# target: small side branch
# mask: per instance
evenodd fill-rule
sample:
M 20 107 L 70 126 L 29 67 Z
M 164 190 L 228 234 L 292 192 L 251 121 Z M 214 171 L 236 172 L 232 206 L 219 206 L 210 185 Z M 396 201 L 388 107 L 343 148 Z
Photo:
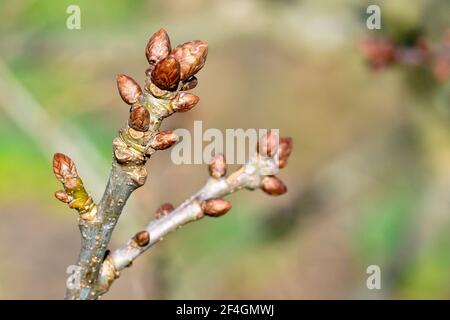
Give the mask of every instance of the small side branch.
M 231 207 L 231 203 L 221 198 L 234 192 L 244 189 L 253 190 L 259 188 L 271 195 L 280 195 L 288 191 L 282 181 L 274 176 L 278 169 L 285 166 L 292 149 L 292 140 L 288 138 L 281 138 L 278 150 L 272 148 L 272 155 L 266 157 L 257 152 L 248 163 L 227 177 L 225 177 L 226 169 L 225 158 L 221 155 L 216 155 L 209 167 L 210 177 L 204 186 L 194 195 L 174 209 L 166 204 L 158 209 L 156 217 L 141 231 L 135 234 L 126 244 L 110 253 L 106 258 L 100 270 L 98 284 L 102 288 L 98 291 L 100 295 L 108 291 L 114 280 L 120 275 L 120 271 L 127 267 L 131 266 L 133 261 L 143 253 L 157 243 L 169 233 L 188 223 L 199 220 L 206 216 L 217 217 L 224 215 Z M 267 141 L 267 136 L 261 140 Z

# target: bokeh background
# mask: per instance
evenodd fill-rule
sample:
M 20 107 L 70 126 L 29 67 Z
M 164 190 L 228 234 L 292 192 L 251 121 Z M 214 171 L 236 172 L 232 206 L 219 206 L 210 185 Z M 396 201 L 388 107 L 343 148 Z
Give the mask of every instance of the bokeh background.
M 367 4 L 380 4 L 382 11 L 382 29 L 400 33 L 420 29 L 430 41 L 440 39 L 449 26 L 450 10 L 448 1 L 362 1 L 300 0 L 158 1 L 18 0 L 0 2 L 0 299 L 61 299 L 65 293 L 66 267 L 75 262 L 80 246 L 75 213 L 54 199 L 53 193 L 60 188 L 51 171 L 51 157 L 57 150 L 71 155 L 94 198 L 99 199 L 106 183 L 110 165 L 112 140 L 129 112 L 116 91 L 115 75 L 125 73 L 142 83 L 147 63 L 143 52 L 148 38 L 162 26 L 168 31 L 174 44 L 198 38 L 209 42 L 209 56 L 205 67 L 199 74 L 199 86 L 193 91 L 202 98 L 199 106 L 188 113 L 175 115 L 163 123 L 164 129 L 192 128 L 194 120 L 203 120 L 203 128 L 280 128 L 281 134 L 294 137 L 295 145 L 288 166 L 280 175 L 290 189 L 286 196 L 271 198 L 260 191 L 232 194 L 233 210 L 221 219 L 205 219 L 170 235 L 123 272 L 104 299 L 242 298 L 293 299 L 375 299 L 450 298 L 450 83 L 436 83 L 422 71 L 394 67 L 374 73 L 365 63 L 357 47 L 358 39 L 372 33 L 365 26 Z M 173 165 L 168 151 L 158 153 L 148 162 L 149 178 L 146 185 L 134 193 L 122 216 L 110 248 L 117 247 L 148 222 L 161 202 L 178 204 L 201 186 L 207 177 L 206 165 Z M 366 268 L 373 264 L 381 266 L 382 290 L 368 290 Z M 66 29 L 67 7 L 73 3 L 81 7 L 81 30 Z

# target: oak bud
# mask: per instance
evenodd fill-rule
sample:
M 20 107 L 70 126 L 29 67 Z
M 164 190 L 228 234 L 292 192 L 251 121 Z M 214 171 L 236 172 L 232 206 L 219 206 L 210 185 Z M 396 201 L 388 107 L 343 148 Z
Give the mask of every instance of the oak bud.
M 156 134 L 152 141 L 150 145 L 153 149 L 158 150 L 164 150 L 170 147 L 175 143 L 177 142 L 179 138 L 176 134 L 169 130 L 167 131 L 163 131 Z
M 117 85 L 119 92 L 120 95 L 124 102 L 130 105 L 133 104 L 138 101 L 138 97 L 142 95 L 142 91 L 140 87 L 136 81 L 130 77 L 127 76 L 122 74 L 119 74 L 116 79 L 117 81 Z
M 203 201 L 201 206 L 204 213 L 205 214 L 212 217 L 219 217 L 223 215 L 228 212 L 231 208 L 232 206 L 230 202 L 221 198 L 215 198 L 209 200 Z
M 135 235 L 133 238 L 136 243 L 139 247 L 144 247 L 148 245 L 150 241 L 150 235 L 148 231 L 144 230 L 135 234 Z
M 204 65 L 206 61 L 208 50 L 208 46 L 206 42 L 199 40 L 193 40 L 195 41 L 190 41 L 178 46 L 171 51 L 171 56 L 175 57 L 180 64 L 181 76 L 181 80 L 186 80 L 197 73 Z
M 226 174 L 227 169 L 227 165 L 224 154 L 217 154 L 212 160 L 208 167 L 209 171 L 211 177 L 218 179 L 222 177 Z
M 148 131 L 150 122 L 150 116 L 149 112 L 146 107 L 139 105 L 137 106 L 133 106 L 130 111 L 130 114 L 128 123 L 130 127 L 137 131 L 144 132 Z
M 261 184 L 261 189 L 268 194 L 278 196 L 276 195 L 281 195 L 287 192 L 287 188 L 283 182 L 278 178 L 274 176 L 266 176 L 262 179 Z
M 193 94 L 189 93 L 181 92 L 172 102 L 172 107 L 174 111 L 179 112 L 186 112 L 193 108 L 195 106 L 196 106 L 199 101 L 199 97 Z
M 150 38 L 146 47 L 146 56 L 149 63 L 152 70 L 156 64 L 161 60 L 168 56 L 171 50 L 171 46 L 169 37 L 166 31 L 167 30 L 161 29 L 154 33 L 151 38 Z
M 153 83 L 161 89 L 169 91 L 174 91 L 177 89 L 180 79 L 180 65 L 177 60 L 173 57 L 169 56 L 170 57 L 165 58 L 157 63 L 151 73 L 151 79 Z

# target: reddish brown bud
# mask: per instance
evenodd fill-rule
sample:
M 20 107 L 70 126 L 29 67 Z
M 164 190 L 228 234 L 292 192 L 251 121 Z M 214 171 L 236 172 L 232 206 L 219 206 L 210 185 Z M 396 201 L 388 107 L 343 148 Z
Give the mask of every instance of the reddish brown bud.
M 124 102 L 130 105 L 136 103 L 140 95 L 142 95 L 142 91 L 140 87 L 135 80 L 130 77 L 127 76 L 122 74 L 119 74 L 116 79 L 117 81 L 117 85 L 119 92 L 120 95 Z
M 157 63 L 151 74 L 151 79 L 154 84 L 161 89 L 169 91 L 174 91 L 177 89 L 180 79 L 180 65 L 177 60 L 173 57 L 170 56 L 166 58 Z
M 157 150 L 164 150 L 170 147 L 175 143 L 177 142 L 179 138 L 176 134 L 169 130 L 167 131 L 163 131 L 156 134 L 150 146 L 154 149 Z
M 185 91 L 190 90 L 196 87 L 198 83 L 198 81 L 196 77 L 194 76 L 188 79 L 188 80 L 183 82 L 180 90 Z
M 374 69 L 380 69 L 394 62 L 396 55 L 396 48 L 394 43 L 390 39 L 382 38 L 366 38 L 359 42 L 360 49 L 363 55 L 367 61 L 370 66 Z
M 287 188 L 281 180 L 274 176 L 267 176 L 262 179 L 261 184 L 261 189 L 265 192 L 270 195 L 281 195 L 287 192 Z
M 279 168 L 283 168 L 287 165 L 287 161 L 292 151 L 292 147 L 293 143 L 292 138 L 288 137 L 282 137 L 280 139 L 278 151 L 278 164 Z
M 223 154 L 217 154 L 212 160 L 208 167 L 209 169 L 210 176 L 216 179 L 218 179 L 222 177 L 226 174 L 227 168 L 225 157 Z
M 55 175 L 58 180 L 64 183 L 66 178 L 77 178 L 78 176 L 74 162 L 67 156 L 61 153 L 55 153 L 53 159 L 53 171 Z
M 188 111 L 194 107 L 199 101 L 199 97 L 193 94 L 189 93 L 181 92 L 172 102 L 172 107 L 174 111 L 179 112 L 184 112 Z
M 223 215 L 228 212 L 231 208 L 232 206 L 230 202 L 221 198 L 215 198 L 213 199 L 207 200 L 203 202 L 202 203 L 202 207 L 204 214 L 205 214 L 212 217 L 219 217 Z
M 158 219 L 168 214 L 172 211 L 174 210 L 174 208 L 172 204 L 168 203 L 164 203 L 156 210 L 155 215 L 156 213 L 156 218 Z
M 57 191 L 56 191 L 54 195 L 60 201 L 65 203 L 69 203 L 71 200 L 68 194 L 65 192 L 61 190 Z
M 129 119 L 128 123 L 130 127 L 137 131 L 144 132 L 148 131 L 149 127 L 150 120 L 150 116 L 149 112 L 146 107 L 139 105 L 131 108 Z
M 433 69 L 433 75 L 436 80 L 440 82 L 444 82 L 450 78 L 450 49 L 447 49 L 447 51 L 444 51 L 438 54 L 434 62 Z
M 149 63 L 152 70 L 156 64 L 161 60 L 168 56 L 171 50 L 171 46 L 169 37 L 166 31 L 162 28 L 152 35 L 152 36 L 149 40 L 146 49 L 146 56 Z
M 186 80 L 197 73 L 204 65 L 206 61 L 208 50 L 208 46 L 206 42 L 199 40 L 193 40 L 195 41 L 190 41 L 178 46 L 172 50 L 171 55 L 175 57 L 180 64 L 181 72 L 181 79 Z
M 279 137 L 278 135 L 275 131 L 271 130 L 261 138 L 257 146 L 257 152 L 261 155 L 267 157 L 271 157 L 274 155 L 278 148 L 279 142 Z
M 148 245 L 150 240 L 150 235 L 148 231 L 144 230 L 135 234 L 134 238 L 133 238 L 137 245 L 141 247 L 144 247 Z

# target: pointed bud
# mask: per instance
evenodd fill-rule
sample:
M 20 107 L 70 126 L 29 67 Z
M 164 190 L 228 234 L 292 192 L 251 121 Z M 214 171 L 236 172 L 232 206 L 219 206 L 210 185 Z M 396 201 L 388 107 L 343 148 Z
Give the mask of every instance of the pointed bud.
M 292 138 L 288 137 L 282 137 L 280 139 L 278 151 L 278 164 L 279 168 L 283 168 L 287 165 L 287 161 L 291 153 L 293 143 Z
M 204 65 L 206 61 L 208 50 L 208 46 L 206 42 L 199 40 L 193 40 L 195 41 L 190 41 L 178 46 L 172 50 L 171 55 L 177 59 L 180 64 L 181 72 L 181 79 L 186 80 L 197 73 Z
M 67 178 L 77 178 L 78 176 L 74 162 L 67 156 L 61 153 L 55 153 L 53 159 L 53 171 L 57 179 L 63 183 L 64 183 Z
M 69 203 L 71 201 L 71 197 L 65 192 L 61 190 L 57 191 L 56 191 L 54 195 L 60 201 L 64 203 Z
M 156 134 L 151 144 L 150 145 L 153 149 L 158 150 L 164 150 L 170 147 L 175 143 L 177 142 L 179 138 L 176 134 L 169 130 L 167 131 L 163 131 Z
M 164 203 L 157 209 L 155 213 L 156 217 L 156 219 L 158 219 L 168 214 L 174 210 L 174 208 L 172 204 L 168 203 Z
M 144 230 L 135 234 L 135 235 L 133 238 L 133 239 L 137 244 L 140 247 L 144 247 L 148 245 L 150 241 L 150 235 L 148 231 Z
M 204 213 L 205 214 L 212 217 L 219 217 L 223 215 L 228 212 L 231 208 L 232 206 L 230 202 L 221 198 L 216 198 L 214 199 L 207 200 L 203 202 L 202 203 L 202 209 Z
M 287 192 L 287 188 L 281 180 L 274 176 L 267 176 L 262 179 L 261 184 L 261 189 L 268 194 L 278 196 L 276 195 L 281 195 Z
M 146 107 L 139 105 L 137 106 L 133 106 L 131 109 L 128 123 L 130 127 L 137 131 L 144 132 L 148 131 L 149 127 L 150 120 L 150 116 L 149 112 Z
M 217 154 L 212 160 L 208 167 L 209 169 L 210 176 L 216 179 L 218 179 L 222 177 L 226 174 L 227 168 L 225 157 L 223 154 Z
M 274 155 L 278 148 L 279 142 L 279 137 L 278 135 L 275 131 L 271 130 L 261 138 L 257 146 L 257 152 L 261 155 L 267 157 L 271 157 Z
M 193 94 L 189 93 L 181 92 L 172 102 L 172 107 L 174 111 L 179 112 L 186 112 L 193 108 L 199 101 L 199 97 Z
M 170 56 L 166 58 L 157 63 L 151 74 L 151 79 L 154 84 L 161 89 L 169 91 L 174 91 L 177 89 L 180 79 L 180 65 L 176 59 Z
M 168 56 L 171 50 L 171 46 L 169 37 L 166 31 L 162 28 L 152 35 L 152 36 L 149 40 L 146 49 L 146 56 L 149 63 L 152 70 L 156 64 L 161 60 Z
M 130 77 L 127 76 L 122 74 L 119 74 L 116 79 L 117 81 L 117 85 L 119 92 L 120 95 L 124 102 L 130 105 L 133 104 L 138 101 L 138 97 L 142 95 L 142 91 L 140 87 L 135 80 Z
M 193 76 L 187 80 L 183 82 L 182 83 L 180 90 L 185 91 L 190 90 L 196 87 L 198 83 L 197 77 Z

